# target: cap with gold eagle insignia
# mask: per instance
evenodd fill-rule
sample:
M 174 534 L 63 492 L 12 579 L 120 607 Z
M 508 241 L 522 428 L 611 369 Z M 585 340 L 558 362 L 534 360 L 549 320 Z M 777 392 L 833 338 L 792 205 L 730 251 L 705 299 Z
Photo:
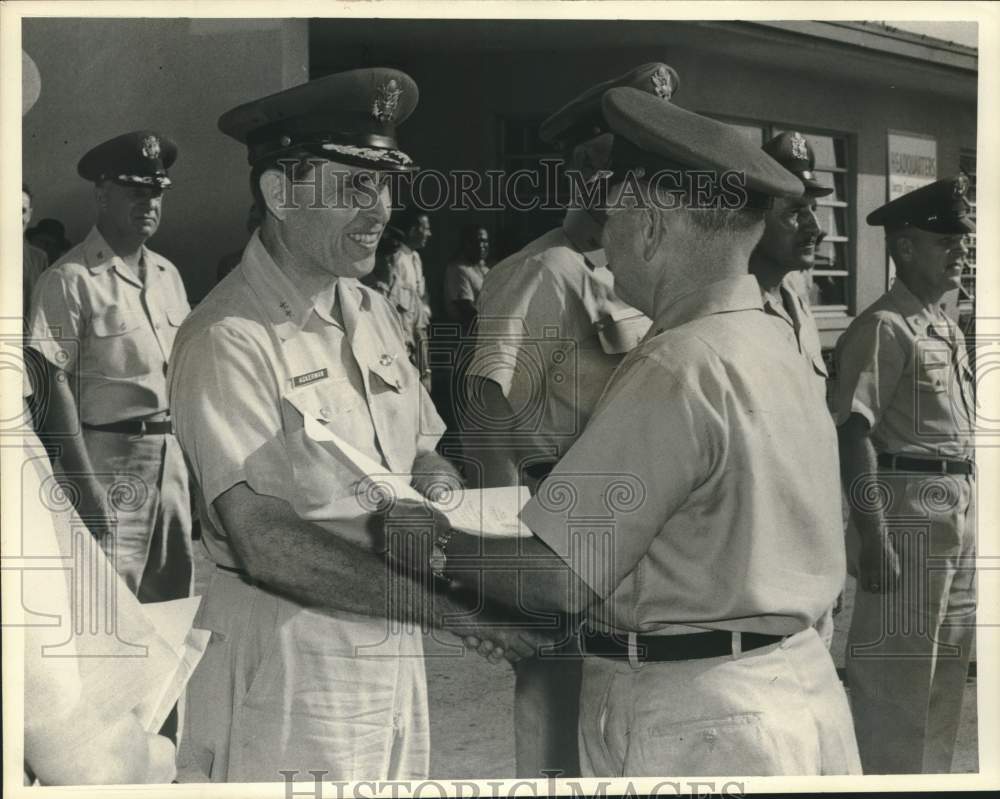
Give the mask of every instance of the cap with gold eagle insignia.
M 633 87 L 665 102 L 670 100 L 677 90 L 680 82 L 677 72 L 670 66 L 656 61 L 639 66 L 620 76 L 593 86 L 576 97 L 542 122 L 540 129 L 540 137 L 545 142 L 568 146 L 576 144 L 608 132 L 608 127 L 601 113 L 601 99 L 605 92 L 614 87 Z
M 924 186 L 901 196 L 873 211 L 867 217 L 867 224 L 874 226 L 881 226 L 889 230 L 897 230 L 910 226 L 933 233 L 950 234 L 975 233 L 975 225 L 969 215 L 970 206 L 965 196 L 970 185 L 967 176 L 960 174 Z
M 178 150 L 174 142 L 154 131 L 140 130 L 120 135 L 98 145 L 86 153 L 78 163 L 78 173 L 86 180 L 97 183 L 107 180 L 126 186 L 143 186 L 164 189 L 172 186 L 167 171 L 177 158 Z
M 762 149 L 789 171 L 796 175 L 805 186 L 805 193 L 812 197 L 822 197 L 831 194 L 834 189 L 817 180 L 814 172 L 815 166 L 815 154 L 807 138 L 797 131 L 785 131 L 774 137 L 764 144 Z
M 349 165 L 366 167 L 386 171 L 409 172 L 418 168 L 409 155 L 399 149 L 396 138 L 396 128 L 409 117 L 417 105 L 419 93 L 416 83 L 402 71 L 388 68 L 366 68 L 332 74 L 235 107 L 219 117 L 218 126 L 222 132 L 247 146 L 249 164 L 303 149 L 317 156 Z

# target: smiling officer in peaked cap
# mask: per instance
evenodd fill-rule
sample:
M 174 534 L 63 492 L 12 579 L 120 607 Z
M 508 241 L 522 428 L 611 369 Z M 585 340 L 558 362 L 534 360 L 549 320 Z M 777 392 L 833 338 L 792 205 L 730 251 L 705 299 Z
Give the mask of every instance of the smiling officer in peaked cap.
M 519 516 L 535 536 L 519 544 L 524 557 L 547 564 L 544 574 L 527 570 L 505 584 L 484 568 L 486 590 L 504 602 L 526 601 L 536 612 L 562 612 L 581 622 L 580 646 L 584 654 L 578 731 L 583 776 L 739 773 L 765 775 L 860 773 L 847 701 L 831 657 L 811 625 L 836 597 L 845 564 L 835 434 L 826 406 L 815 390 L 794 344 L 764 311 L 757 279 L 747 273 L 748 258 L 763 230 L 767 199 L 801 196 L 803 183 L 735 129 L 624 86 L 604 92 L 601 111 L 615 139 L 612 156 L 615 172 L 603 238 L 618 293 L 653 320 L 654 330 L 617 368 L 581 436 L 556 465 Z M 658 172 L 668 166 L 680 174 L 737 175 L 751 196 L 699 196 L 699 183 L 679 181 L 668 197 L 656 195 Z M 456 531 L 444 549 L 445 558 L 502 555 L 502 548 Z M 465 560 L 444 573 L 460 580 Z M 619 193 L 636 187 L 629 202 L 619 202 Z
M 396 69 L 372 68 L 334 74 L 239 106 L 220 117 L 219 129 L 247 147 L 253 189 L 264 218 L 238 265 L 202 303 L 181 332 L 169 383 L 179 438 L 200 485 L 206 547 L 217 568 L 195 624 L 218 632 L 191 682 L 187 737 L 196 760 L 213 781 L 280 781 L 284 770 L 300 768 L 298 779 L 313 779 L 305 769 L 322 769 L 330 779 L 423 780 L 429 767 L 427 691 L 420 636 L 409 635 L 398 621 L 420 618 L 441 626 L 446 609 L 461 620 L 465 607 L 439 599 L 433 607 L 427 582 L 408 582 L 405 591 L 413 603 L 387 607 L 387 597 L 403 595 L 389 581 L 404 578 L 386 566 L 383 550 L 366 529 L 367 508 L 356 494 L 360 473 L 345 463 L 340 441 L 358 451 L 387 475 L 404 475 L 424 495 L 443 484 L 459 490 L 456 470 L 434 451 L 444 427 L 407 356 L 398 315 L 382 295 L 358 282 L 371 271 L 391 212 L 386 173 L 417 168 L 397 140 L 398 129 L 418 104 L 417 85 Z M 346 192 L 335 196 L 331 187 L 346 174 Z
M 848 640 L 847 677 L 865 773 L 945 773 L 951 770 L 975 623 L 976 492 L 973 441 L 975 418 L 974 383 L 962 331 L 940 305 L 945 294 L 959 288 L 967 251 L 964 237 L 976 229 L 969 215 L 968 178 L 959 174 L 916 189 L 869 213 L 868 224 L 883 227 L 897 276 L 889 291 L 858 315 L 837 343 L 838 384 L 837 415 L 848 498 L 863 496 L 865 482 L 875 473 L 891 500 L 886 508 L 863 507 L 852 501 L 848 537 L 851 571 L 859 581 Z M 913 537 L 893 534 L 898 521 L 910 526 L 916 517 L 925 527 L 924 535 Z M 895 620 L 895 632 L 885 633 L 886 618 Z M 937 561 L 931 575 L 926 557 Z M 940 498 L 932 504 L 925 499 L 933 494 Z M 923 595 L 923 602 L 904 598 Z
M 128 586 L 144 603 L 188 597 L 194 584 L 188 475 L 173 429 L 167 394 L 166 374 L 176 332 L 190 309 L 181 275 L 170 261 L 146 246 L 161 224 L 166 189 L 172 185 L 167 171 L 175 162 L 179 151 L 174 141 L 154 130 L 137 130 L 114 137 L 90 149 L 78 162 L 78 175 L 93 184 L 98 220 L 83 242 L 63 255 L 39 280 L 32 311 L 32 335 L 53 371 L 52 404 L 61 411 L 48 413 L 44 424 L 55 425 L 58 419 L 80 419 L 82 433 L 61 437 L 63 469 L 78 473 L 79 513 L 97 535 Z M 108 507 L 123 469 L 142 482 L 141 502 Z M 64 348 L 60 342 L 71 338 L 80 342 L 80 348 Z

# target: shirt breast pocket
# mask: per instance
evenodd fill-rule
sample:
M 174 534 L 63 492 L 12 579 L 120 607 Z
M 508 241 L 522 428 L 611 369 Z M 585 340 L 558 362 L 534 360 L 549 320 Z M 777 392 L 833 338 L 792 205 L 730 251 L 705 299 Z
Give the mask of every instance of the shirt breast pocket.
M 345 452 L 345 444 L 378 464 L 378 456 L 373 453 L 374 437 L 371 419 L 365 399 L 346 377 L 335 381 L 328 378 L 315 384 L 292 389 L 283 396 L 283 410 L 290 459 L 298 489 L 307 506 L 314 510 L 323 508 L 331 501 L 351 497 L 363 473 L 352 463 L 351 453 Z
M 142 346 L 143 328 L 145 317 L 143 312 L 112 305 L 92 318 L 88 367 L 103 376 L 114 378 L 124 378 L 142 375 L 151 371 L 151 359 Z

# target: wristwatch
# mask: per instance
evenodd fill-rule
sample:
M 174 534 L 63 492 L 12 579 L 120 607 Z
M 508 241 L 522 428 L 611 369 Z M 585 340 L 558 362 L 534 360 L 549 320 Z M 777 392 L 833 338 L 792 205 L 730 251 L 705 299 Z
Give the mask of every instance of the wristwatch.
M 447 563 L 447 547 L 454 533 L 454 529 L 450 526 L 445 530 L 438 532 L 432 546 L 432 550 L 429 562 L 432 574 L 440 579 L 447 580 L 445 573 Z

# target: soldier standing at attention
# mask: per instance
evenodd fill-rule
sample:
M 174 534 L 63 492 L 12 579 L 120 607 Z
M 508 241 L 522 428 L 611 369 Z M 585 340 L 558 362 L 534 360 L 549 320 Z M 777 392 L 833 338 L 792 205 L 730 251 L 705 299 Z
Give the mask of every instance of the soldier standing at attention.
M 77 164 L 80 176 L 94 184 L 98 220 L 84 241 L 69 251 L 40 277 L 33 299 L 31 341 L 48 363 L 50 406 L 41 427 L 61 449 L 56 472 L 74 482 L 79 515 L 99 539 L 128 586 L 145 603 L 189 596 L 194 584 L 188 477 L 181 450 L 175 438 L 168 406 L 166 371 L 177 330 L 190 310 L 181 276 L 173 263 L 145 246 L 160 225 L 166 188 L 172 186 L 167 171 L 177 158 L 177 146 L 169 139 L 153 131 L 135 131 L 114 138 L 90 150 Z
M 843 481 L 850 504 L 848 564 L 859 582 L 848 640 L 847 675 L 864 773 L 948 773 L 951 767 L 975 625 L 976 484 L 973 457 L 973 381 L 962 332 L 939 305 L 945 293 L 958 288 L 966 250 L 964 236 L 975 230 L 965 198 L 968 180 L 961 176 L 941 180 L 902 196 L 870 213 L 867 222 L 883 228 L 898 276 L 890 289 L 855 319 L 838 343 L 838 415 Z

